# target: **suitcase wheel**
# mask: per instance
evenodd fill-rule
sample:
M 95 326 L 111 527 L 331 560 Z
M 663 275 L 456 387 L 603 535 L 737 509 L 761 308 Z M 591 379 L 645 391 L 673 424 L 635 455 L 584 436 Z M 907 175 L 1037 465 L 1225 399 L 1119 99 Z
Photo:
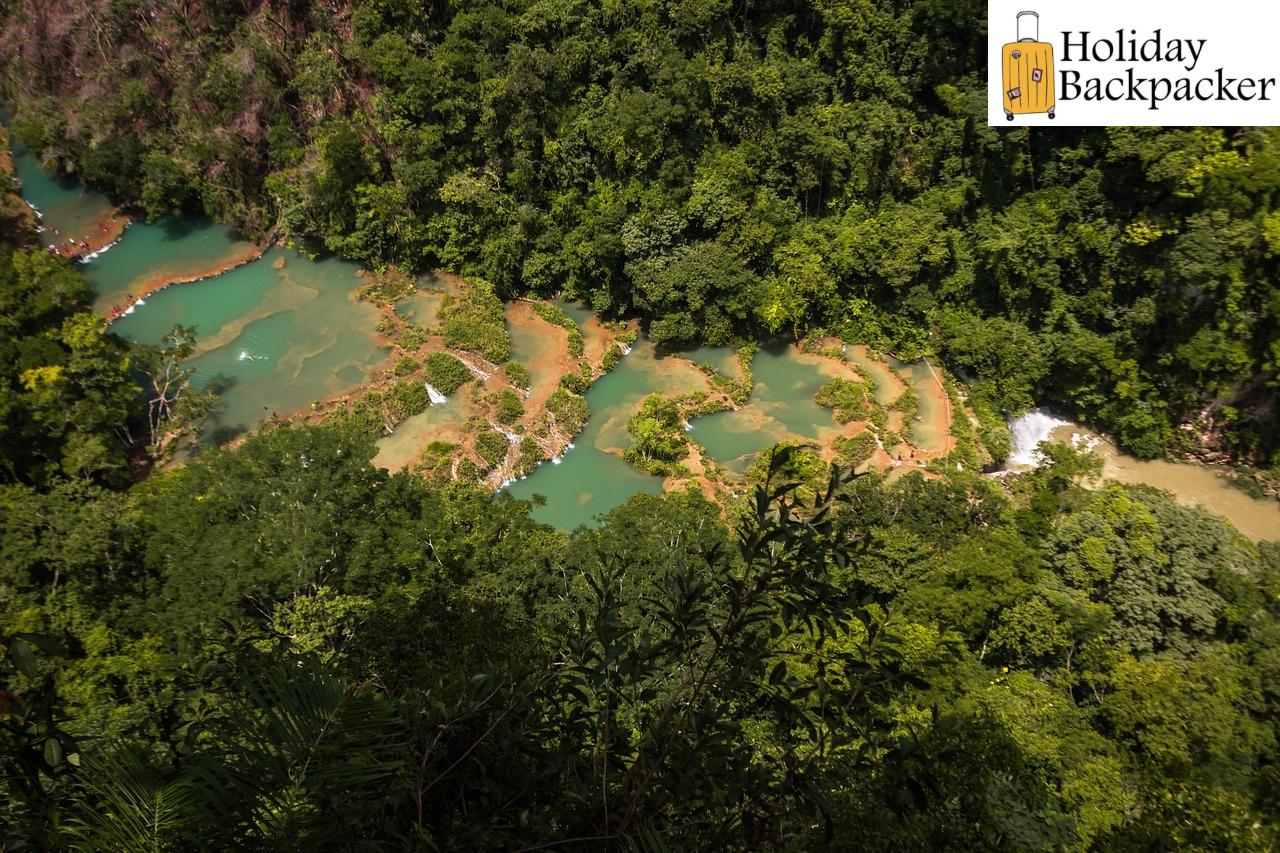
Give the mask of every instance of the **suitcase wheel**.
M 1049 119 L 1054 119 L 1055 117 L 1055 110 L 1051 108 L 1048 112 L 1047 114 Z

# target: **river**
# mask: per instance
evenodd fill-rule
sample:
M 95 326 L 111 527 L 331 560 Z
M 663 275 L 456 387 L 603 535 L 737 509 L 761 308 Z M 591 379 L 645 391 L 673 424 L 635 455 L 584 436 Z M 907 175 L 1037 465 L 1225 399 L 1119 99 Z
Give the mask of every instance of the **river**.
M 374 342 L 378 310 L 354 299 L 358 267 L 335 258 L 314 259 L 279 247 L 265 252 L 230 229 L 199 218 L 169 216 L 152 223 L 132 222 L 114 245 L 83 260 L 81 268 L 95 290 L 94 310 L 115 318 L 112 330 L 139 343 L 156 344 L 175 323 L 197 327 L 199 345 L 193 361 L 197 385 L 218 391 L 220 398 L 200 440 L 215 444 L 245 433 L 274 415 L 286 415 L 315 401 L 361 386 L 389 354 Z M 857 371 L 876 380 L 875 403 L 889 406 L 909 385 L 917 391 L 918 414 L 902 433 L 923 453 L 941 454 L 948 448 L 951 405 L 930 364 L 903 364 L 859 346 L 846 347 L 843 361 L 802 353 L 793 345 L 763 345 L 750 364 L 756 385 L 746 405 L 693 420 L 689 436 L 728 471 L 741 473 L 757 451 L 784 439 L 825 442 L 842 433 L 830 410 L 814 404 L 813 395 L 827 379 Z M 699 363 L 737 379 L 737 354 L 729 348 L 703 348 L 680 354 L 661 354 L 642 337 L 612 372 L 595 382 L 585 393 L 592 412 L 584 428 L 560 458 L 547 462 L 507 489 L 516 497 L 546 496 L 534 516 L 564 529 L 591 522 L 635 493 L 660 493 L 664 481 L 628 466 L 620 457 L 630 442 L 625 423 L 650 391 L 682 394 L 710 388 Z M 1207 466 L 1132 459 L 1102 440 L 1106 479 L 1156 486 L 1226 517 L 1253 540 L 1280 537 L 1280 503 L 1248 497 Z M 12 159 L 26 199 L 41 213 L 42 240 L 96 238 L 123 224 L 107 197 L 43 170 L 29 151 L 15 144 Z M 460 441 L 468 428 L 470 390 L 464 388 L 452 399 L 409 418 L 380 442 L 377 463 L 392 470 L 413 464 L 429 441 Z M 1037 410 L 1011 423 L 1015 439 L 1013 466 L 1034 464 L 1034 444 L 1043 437 L 1071 438 L 1087 431 Z M 548 340 L 512 324 L 513 356 L 531 368 L 531 395 L 544 398 L 559 380 L 549 359 Z M 434 326 L 442 295 L 439 288 L 422 290 L 397 307 L 400 315 L 425 328 Z M 588 358 L 599 359 L 609 340 L 590 311 L 581 305 L 559 303 L 584 332 Z
M 1200 507 L 1231 522 L 1242 534 L 1255 541 L 1280 539 L 1280 502 L 1272 498 L 1255 498 L 1234 486 L 1213 466 L 1165 460 L 1140 460 L 1119 451 L 1111 441 L 1086 428 L 1041 409 L 1034 409 L 1009 422 L 1014 446 L 1008 462 L 1009 470 L 1024 470 L 1040 462 L 1036 447 L 1042 441 L 1049 440 L 1079 447 L 1091 447 L 1103 460 L 1102 480 L 1126 484 L 1151 486 L 1171 493 L 1181 504 Z
M 208 443 L 222 442 L 250 430 L 275 414 L 284 415 L 322 398 L 362 384 L 388 353 L 373 343 L 378 310 L 354 299 L 358 266 L 332 257 L 313 259 L 291 250 L 275 248 L 265 252 L 230 228 L 196 216 L 168 216 L 151 223 L 133 221 L 114 244 L 78 263 L 94 291 L 94 311 L 116 319 L 111 330 L 138 343 L 155 344 L 176 324 L 197 327 L 199 351 L 191 362 L 197 386 L 216 390 L 220 397 L 200 439 Z M 12 156 L 25 199 L 40 212 L 44 238 L 54 230 L 75 236 L 113 218 L 114 208 L 105 196 L 43 169 L 29 151 L 15 143 Z

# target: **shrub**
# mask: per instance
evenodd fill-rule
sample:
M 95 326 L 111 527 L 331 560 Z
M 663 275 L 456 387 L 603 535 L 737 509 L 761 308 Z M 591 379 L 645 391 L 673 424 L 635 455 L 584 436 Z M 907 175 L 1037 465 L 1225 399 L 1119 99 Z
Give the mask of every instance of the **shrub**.
M 835 410 L 836 420 L 843 423 L 865 418 L 870 414 L 867 389 L 863 383 L 843 378 L 836 378 L 825 383 L 817 392 L 814 399 L 818 404 Z
M 422 363 L 413 357 L 405 356 L 394 366 L 394 374 L 399 377 L 406 376 L 418 370 L 422 367 Z
M 522 439 L 515 467 L 516 476 L 523 476 L 531 471 L 546 458 L 540 445 L 532 436 L 527 436 Z
M 430 482 L 436 485 L 440 485 L 452 479 L 453 462 L 457 448 L 454 444 L 442 441 L 432 441 L 424 449 L 418 464 L 419 472 Z
M 411 323 L 404 323 L 401 333 L 396 345 L 405 350 L 416 350 L 426 342 L 428 335 L 423 329 Z
M 586 364 L 581 364 L 578 369 L 562 376 L 559 383 L 561 387 L 576 394 L 582 394 L 589 387 L 591 378 L 590 369 Z
M 434 387 L 443 394 L 450 394 L 454 392 L 471 378 L 471 372 L 458 358 L 446 353 L 435 352 L 428 355 L 426 359 L 426 369 L 427 381 Z
M 505 458 L 509 447 L 509 442 L 505 435 L 494 430 L 488 429 L 479 433 L 476 437 L 474 444 L 477 454 L 492 468 Z
M 460 296 L 446 298 L 440 312 L 445 342 L 448 346 L 480 354 L 491 362 L 502 363 L 509 359 L 510 349 L 505 322 L 504 306 L 489 283 L 482 278 L 470 279 L 464 293 Z
M 589 416 L 589 405 L 584 398 L 568 391 L 562 387 L 557 389 L 549 398 L 546 405 L 547 410 L 555 419 L 557 424 L 562 432 L 569 435 L 573 435 L 580 431 Z
M 389 306 L 415 292 L 416 284 L 413 278 L 393 268 L 388 268 L 380 272 L 370 272 L 365 275 L 363 284 L 356 293 L 359 298 L 380 305 Z
M 919 408 L 919 398 L 915 387 L 907 386 L 903 392 L 889 407 L 892 410 L 902 412 L 902 417 L 901 429 L 905 439 L 908 435 L 914 439 L 914 424 Z
M 524 408 L 520 396 L 509 389 L 503 389 L 498 396 L 498 400 L 496 417 L 499 422 L 505 425 L 515 423 L 524 413 Z
M 386 401 L 388 409 L 397 422 L 425 410 L 430 404 L 429 395 L 425 387 L 421 382 L 414 380 L 407 380 L 398 383 L 392 388 Z
M 836 452 L 838 462 L 843 466 L 856 467 L 871 458 L 877 448 L 876 440 L 874 434 L 867 429 L 854 436 L 837 438 L 833 442 L 833 448 Z
M 509 381 L 515 386 L 521 388 L 529 388 L 531 378 L 528 369 L 520 362 L 513 360 L 509 360 L 503 366 L 503 370 Z
M 627 429 L 635 444 L 624 452 L 624 460 L 640 469 L 653 473 L 669 473 L 674 463 L 688 454 L 688 447 L 679 406 L 672 400 L 659 393 L 652 393 L 646 397 L 640 410 L 628 420 Z

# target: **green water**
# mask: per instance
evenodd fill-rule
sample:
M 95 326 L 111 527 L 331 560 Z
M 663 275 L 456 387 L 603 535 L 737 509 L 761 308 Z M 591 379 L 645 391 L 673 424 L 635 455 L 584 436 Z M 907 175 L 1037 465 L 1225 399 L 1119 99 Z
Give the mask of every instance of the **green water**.
M 756 451 L 788 439 L 818 440 L 837 426 L 831 410 L 818 405 L 813 399 L 818 390 L 830 377 L 821 371 L 813 361 L 805 358 L 791 345 L 773 345 L 759 349 L 751 364 L 755 384 L 748 403 L 735 411 L 719 412 L 693 420 L 691 436 L 715 460 L 735 471 L 743 471 Z
M 275 413 L 282 416 L 364 382 L 387 353 L 373 343 L 378 310 L 352 298 L 359 281 L 356 266 L 333 258 L 314 262 L 291 250 L 271 249 L 262 258 L 215 277 L 166 288 L 141 302 L 112 325 L 113 331 L 144 344 L 155 344 L 176 324 L 195 326 L 200 344 L 191 362 L 199 385 L 221 395 L 201 440 L 219 443 L 252 428 Z M 548 504 L 534 511 L 538 519 L 566 529 L 590 522 L 637 492 L 660 493 L 663 480 L 634 470 L 620 459 L 630 441 L 625 424 L 649 392 L 682 393 L 708 389 L 707 379 L 688 358 L 736 377 L 736 356 L 730 348 L 703 348 L 677 357 L 660 357 L 643 338 L 615 369 L 586 391 L 593 415 L 565 455 L 508 488 L 516 498 L 546 495 Z M 712 457 L 728 463 L 743 463 L 758 449 L 788 437 L 818 439 L 835 425 L 831 414 L 811 399 L 827 377 L 819 366 L 789 346 L 762 347 L 752 364 L 756 386 L 749 404 L 738 411 L 698 418 L 693 435 Z M 231 229 L 200 220 L 171 218 L 131 227 L 117 247 L 84 265 L 102 309 L 126 302 L 126 296 L 161 281 L 189 277 L 228 261 L 248 249 Z M 70 236 L 112 210 L 106 197 L 43 171 L 30 153 L 19 147 L 13 153 L 26 198 L 42 210 L 46 223 Z M 379 444 L 379 463 L 394 468 L 410 463 L 428 436 L 463 430 L 467 412 L 461 397 L 409 419 Z M 554 339 L 536 323 L 512 326 L 513 356 L 529 365 L 548 364 Z M 435 324 L 442 295 L 432 276 L 425 287 L 396 307 L 402 315 L 425 327 Z M 594 325 L 591 309 L 577 303 L 555 300 L 585 331 Z
M 701 376 L 686 362 L 656 356 L 652 345 L 641 340 L 614 370 L 591 386 L 585 396 L 591 408 L 591 415 L 583 430 L 574 440 L 574 446 L 557 462 L 542 463 L 532 474 L 507 488 L 514 497 L 526 499 L 538 494 L 547 497 L 547 504 L 534 510 L 534 518 L 564 529 L 591 523 L 596 516 L 607 512 L 637 493 L 659 494 L 662 488 L 662 479 L 638 471 L 621 460 L 620 452 L 631 444 L 625 428 L 627 419 L 639 408 L 644 395 L 656 390 L 672 393 L 683 393 L 700 387 Z
M 556 298 L 551 301 L 557 306 L 564 310 L 575 322 L 581 331 L 594 316 L 591 309 L 583 303 L 576 302 L 572 302 L 562 298 Z
M 427 291 L 420 291 L 396 303 L 396 312 L 403 318 L 423 329 L 431 329 L 436 325 L 443 295 L 439 293 Z
M 696 364 L 710 367 L 714 369 L 720 374 L 731 379 L 737 379 L 741 375 L 736 350 L 731 347 L 714 347 L 704 346 L 692 350 L 682 351 L 680 355 Z
M 426 446 L 433 440 L 442 440 L 457 443 L 468 419 L 468 411 L 464 400 L 451 397 L 443 404 L 432 405 L 424 411 L 406 419 L 396 427 L 393 433 L 378 440 L 377 452 L 372 464 L 393 472 L 416 463 Z
M 248 259 L 254 245 L 240 236 L 233 228 L 201 218 L 168 216 L 151 223 L 135 222 L 128 227 L 117 245 L 80 266 L 95 292 L 94 310 L 105 314 L 115 306 L 126 306 L 140 294 L 160 283 L 186 279 L 238 259 Z
M 144 344 L 157 344 L 175 324 L 197 328 L 198 351 L 191 361 L 198 386 L 218 391 L 220 396 L 200 438 L 206 442 L 221 442 L 252 428 L 275 413 L 282 416 L 363 383 L 387 353 L 373 343 L 379 313 L 373 306 L 355 301 L 352 295 L 359 283 L 356 266 L 333 258 L 313 261 L 291 250 L 271 249 L 262 258 L 215 277 L 166 288 L 137 305 L 112 325 L 112 331 Z M 114 247 L 81 266 L 97 294 L 96 308 L 104 310 L 126 301 L 125 295 L 163 281 L 185 278 L 249 255 L 254 249 L 230 228 L 192 217 L 166 217 L 154 223 L 134 223 Z M 50 243 L 54 226 L 66 237 L 81 238 L 92 223 L 110 214 L 113 207 L 105 195 L 84 188 L 72 178 L 47 173 L 28 150 L 16 143 L 12 154 L 25 199 L 40 210 Z
M 928 364 L 923 360 L 910 364 L 905 364 L 889 357 L 889 364 L 916 389 L 919 406 L 916 418 L 911 424 L 904 425 L 904 437 L 917 447 L 927 451 L 942 450 L 945 446 L 949 427 L 948 408 L 945 397 L 937 391 L 939 386 Z
M 86 188 L 72 177 L 64 175 L 56 175 L 42 168 L 35 155 L 14 139 L 12 151 L 15 173 L 22 184 L 22 193 L 25 199 L 39 210 L 42 216 L 41 223 L 47 230 L 41 234 L 41 245 L 64 241 L 68 238 L 79 240 L 91 235 L 92 225 L 111 213 L 114 207 L 105 195 Z M 54 237 L 53 228 L 57 228 L 61 235 Z
M 171 287 L 154 295 L 111 326 L 115 332 L 140 343 L 155 344 L 176 324 L 196 326 L 199 343 L 198 353 L 192 360 L 198 386 L 218 390 L 220 398 L 202 436 L 203 441 L 222 442 L 253 427 L 275 412 L 282 416 L 321 398 L 361 384 L 387 353 L 372 342 L 379 313 L 373 306 L 355 301 L 351 294 L 358 284 L 355 265 L 331 258 L 313 262 L 293 250 L 271 249 L 263 258 L 214 278 Z M 284 268 L 274 268 L 280 257 L 285 259 Z
M 455 292 L 456 286 L 453 279 L 428 273 L 419 277 L 416 292 L 398 302 L 395 310 L 403 318 L 423 329 L 432 330 L 437 325 L 439 313 L 445 294 Z
M 871 379 L 875 383 L 874 398 L 876 403 L 882 406 L 891 405 L 902 393 L 903 381 L 886 362 L 872 358 L 863 346 L 846 346 L 845 356 L 865 378 Z

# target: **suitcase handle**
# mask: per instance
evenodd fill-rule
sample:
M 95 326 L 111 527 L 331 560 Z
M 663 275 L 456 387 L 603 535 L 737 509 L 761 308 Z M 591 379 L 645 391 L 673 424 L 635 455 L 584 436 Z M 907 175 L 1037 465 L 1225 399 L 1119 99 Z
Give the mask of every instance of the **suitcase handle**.
M 1018 40 L 1022 42 L 1038 42 L 1039 20 L 1038 13 L 1033 11 L 1023 11 L 1016 14 Z M 1026 16 L 1031 16 L 1034 20 L 1036 33 L 1034 37 L 1022 37 L 1022 19 Z

